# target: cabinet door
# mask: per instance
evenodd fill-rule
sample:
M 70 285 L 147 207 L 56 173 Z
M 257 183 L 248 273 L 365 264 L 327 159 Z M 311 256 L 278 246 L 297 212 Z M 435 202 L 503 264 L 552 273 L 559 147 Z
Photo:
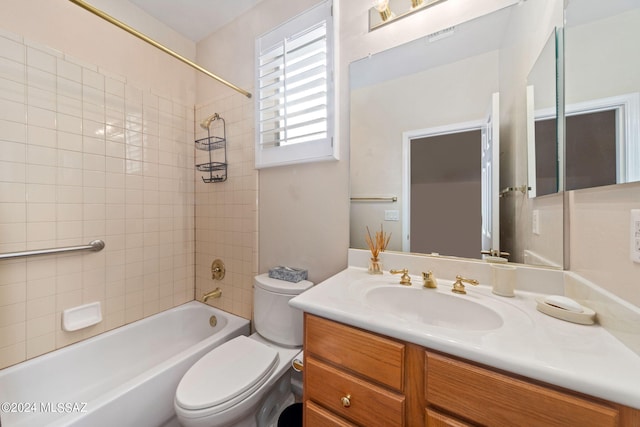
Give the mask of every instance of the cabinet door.
M 590 400 L 518 379 L 474 365 L 427 351 L 426 364 L 426 398 L 429 404 L 486 426 L 509 426 L 564 427 L 569 426 L 592 427 L 613 427 L 618 425 L 619 415 L 617 409 Z
M 320 405 L 341 417 L 363 426 L 404 426 L 405 397 L 339 370 L 331 366 L 305 355 L 305 398 Z

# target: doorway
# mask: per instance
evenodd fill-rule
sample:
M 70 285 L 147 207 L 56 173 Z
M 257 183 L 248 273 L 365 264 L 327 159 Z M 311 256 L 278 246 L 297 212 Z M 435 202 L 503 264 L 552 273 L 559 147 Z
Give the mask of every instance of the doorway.
M 453 130 L 449 133 L 414 137 L 409 139 L 410 163 L 410 201 L 409 216 L 410 226 L 408 239 L 410 252 L 425 253 L 434 253 L 471 258 L 481 258 L 482 242 L 481 238 L 482 216 L 481 157 L 482 131 L 479 125 L 477 128 Z

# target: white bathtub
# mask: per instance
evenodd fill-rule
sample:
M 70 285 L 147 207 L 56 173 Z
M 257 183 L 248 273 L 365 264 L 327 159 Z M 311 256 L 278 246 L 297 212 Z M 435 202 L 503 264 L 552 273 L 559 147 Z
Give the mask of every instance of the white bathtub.
M 175 415 L 173 407 L 174 393 L 181 378 L 191 365 L 213 348 L 236 336 L 249 334 L 249 321 L 200 303 L 194 301 L 5 369 L 0 371 L 0 419 L 2 427 L 29 426 L 146 427 L 156 427 L 169 422 Z M 209 321 L 211 314 L 217 317 L 217 327 L 211 327 Z

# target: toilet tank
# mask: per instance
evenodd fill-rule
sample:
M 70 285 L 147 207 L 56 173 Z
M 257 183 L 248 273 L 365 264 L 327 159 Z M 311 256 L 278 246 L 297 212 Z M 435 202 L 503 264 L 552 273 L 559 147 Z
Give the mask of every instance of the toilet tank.
M 303 346 L 303 314 L 301 310 L 289 306 L 289 300 L 313 286 L 312 282 L 306 280 L 294 283 L 271 278 L 266 273 L 255 277 L 254 284 L 254 298 L 253 305 L 255 330 L 263 337 L 275 343 L 287 346 Z

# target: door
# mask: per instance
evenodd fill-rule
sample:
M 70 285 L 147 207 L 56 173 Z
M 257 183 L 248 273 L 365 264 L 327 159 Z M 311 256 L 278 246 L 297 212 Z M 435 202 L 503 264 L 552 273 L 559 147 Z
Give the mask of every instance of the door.
M 482 131 L 481 176 L 482 206 L 482 251 L 499 251 L 500 242 L 499 221 L 499 108 L 499 93 L 492 94 L 491 104 Z

